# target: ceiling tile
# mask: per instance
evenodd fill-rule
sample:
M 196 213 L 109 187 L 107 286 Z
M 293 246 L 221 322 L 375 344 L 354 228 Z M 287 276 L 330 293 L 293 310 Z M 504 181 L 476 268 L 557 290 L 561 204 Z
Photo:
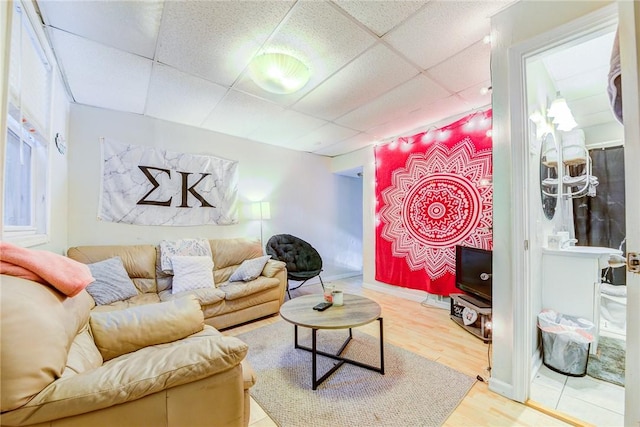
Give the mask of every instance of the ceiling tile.
M 575 119 L 579 127 L 583 128 L 606 123 L 617 122 L 612 112 L 610 111 L 601 111 L 589 114 L 587 114 Z
M 280 95 L 267 92 L 255 85 L 248 76 L 244 75 L 236 87 L 242 90 L 273 101 L 283 105 L 288 105 L 297 100 L 339 69 L 359 55 L 376 42 L 375 38 L 347 17 L 326 2 L 306 2 L 297 2 L 287 19 L 261 51 L 270 52 L 282 52 L 290 54 L 304 62 L 309 68 L 311 72 L 310 81 L 298 92 L 288 95 Z
M 334 0 L 335 3 L 353 17 L 366 26 L 376 34 L 382 36 L 413 14 L 428 1 L 398 1 L 344 0 Z
M 594 95 L 577 99 L 567 101 L 570 108 L 574 116 L 579 116 L 596 113 L 604 111 L 610 111 L 611 109 L 607 93 L 604 90 L 599 93 Z
M 458 53 L 440 64 L 428 70 L 428 73 L 439 83 L 453 92 L 459 92 L 491 79 L 490 78 L 490 56 L 491 46 L 480 41 Z
M 578 125 L 578 127 L 583 128 L 596 125 L 603 123 L 611 122 L 616 120 L 613 114 L 607 94 L 603 90 L 600 94 L 568 102 L 569 107 Z
M 487 80 L 459 92 L 458 91 L 458 95 L 472 108 L 478 108 L 491 105 L 492 100 L 491 95 L 491 91 L 487 91 L 486 93 L 482 93 L 481 89 L 485 88 L 485 89 L 491 86 L 491 82 Z
M 181 70 L 229 87 L 245 68 L 249 61 L 271 34 L 273 30 L 285 16 L 294 2 L 288 1 L 167 1 L 161 26 L 158 47 L 157 60 Z
M 291 146 L 303 151 L 315 151 L 324 147 L 330 146 L 355 135 L 359 133 L 358 131 L 333 124 L 334 123 L 327 123 L 327 124 L 316 129 L 308 133 L 292 142 Z
M 266 123 L 270 122 L 276 115 L 284 113 L 285 109 L 272 103 L 238 91 L 230 90 L 205 121 L 202 126 L 208 129 L 241 137 L 247 137 L 256 129 Z
M 459 51 L 480 40 L 490 32 L 490 21 L 488 17 L 513 1 L 444 1 L 432 0 L 402 25 L 384 36 L 385 40 L 425 70 L 443 61 Z
M 563 97 L 570 99 L 577 99 L 592 96 L 601 93 L 606 92 L 608 78 L 607 78 L 609 66 L 605 66 L 585 71 L 578 76 L 574 76 L 566 79 L 560 80 L 556 82 L 556 87 Z
M 294 148 L 291 142 L 305 134 L 310 132 L 327 123 L 323 120 L 319 119 L 292 110 L 288 110 L 283 113 L 276 116 L 264 123 L 250 134 L 248 138 L 261 142 L 289 148 Z
M 294 108 L 303 112 L 329 120 L 333 120 L 354 109 L 370 101 L 398 85 L 417 75 L 418 71 L 396 54 L 382 44 L 379 44 L 366 52 L 322 84 L 296 104 Z
M 189 75 L 165 65 L 155 63 L 152 71 L 146 110 L 146 114 L 153 117 L 195 126 L 200 126 L 204 120 L 224 95 L 228 89 L 203 79 Z
M 431 105 L 412 112 L 401 117 L 391 122 L 381 125 L 366 132 L 380 139 L 394 138 L 401 136 L 411 136 L 426 129 L 444 118 L 452 117 L 470 110 L 469 106 L 457 96 L 453 96 L 438 101 Z
M 336 122 L 345 126 L 363 131 L 371 128 L 381 123 L 385 123 L 419 108 L 431 104 L 452 94 L 425 76 L 420 74 L 407 82 L 379 97 L 367 104 L 339 118 Z
M 352 137 L 337 144 L 331 145 L 314 151 L 315 154 L 333 157 L 340 155 L 345 154 L 370 146 L 378 141 L 373 137 L 364 133 L 360 133 Z
M 545 55 L 542 60 L 550 75 L 555 80 L 564 80 L 581 74 L 586 71 L 609 66 L 610 62 L 611 53 L 615 37 L 615 32 L 611 32 L 592 39 L 569 48 L 565 45 L 559 47 L 557 51 Z M 584 61 L 584 58 L 589 58 L 589 61 Z M 579 67 L 575 64 L 582 64 Z
M 64 72 L 71 92 L 76 102 L 98 107 L 143 114 L 152 66 L 152 61 L 136 55 L 128 53 L 87 40 L 59 30 L 50 29 L 51 38 L 59 61 L 63 64 Z
M 81 36 L 106 45 L 153 59 L 154 55 L 164 2 L 159 0 L 143 1 L 42 1 L 38 3 L 46 24 L 73 34 Z

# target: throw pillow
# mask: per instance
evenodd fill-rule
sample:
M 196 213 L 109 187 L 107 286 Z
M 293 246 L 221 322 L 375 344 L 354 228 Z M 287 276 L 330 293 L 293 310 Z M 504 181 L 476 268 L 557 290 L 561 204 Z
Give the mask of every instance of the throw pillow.
M 120 257 L 117 256 L 106 260 L 90 264 L 88 266 L 95 281 L 89 284 L 86 289 L 89 294 L 93 297 L 97 305 L 104 305 L 119 301 L 125 300 L 138 295 L 137 289 L 131 280 Z
M 177 299 L 165 302 L 130 307 L 126 309 L 103 312 L 92 312 L 90 318 L 90 327 L 96 345 L 105 361 L 112 359 L 123 354 L 129 353 L 148 346 L 176 341 L 200 331 L 204 329 L 204 316 L 199 302 L 192 294 Z
M 260 257 L 243 261 L 241 265 L 234 272 L 229 279 L 230 282 L 235 281 L 250 281 L 255 279 L 261 274 L 263 269 L 267 262 L 271 257 L 270 255 Z
M 204 288 L 214 287 L 213 270 L 214 264 L 212 258 L 208 256 L 173 256 L 171 259 L 174 275 L 172 285 L 172 294 Z

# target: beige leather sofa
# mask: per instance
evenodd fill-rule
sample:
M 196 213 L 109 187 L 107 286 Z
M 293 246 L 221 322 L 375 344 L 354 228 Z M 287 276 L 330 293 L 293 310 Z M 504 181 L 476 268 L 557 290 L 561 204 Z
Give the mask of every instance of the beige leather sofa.
M 247 426 L 249 419 L 249 389 L 255 382 L 254 373 L 244 359 L 248 348 L 241 340 L 221 334 L 218 330 L 279 312 L 286 289 L 286 269 L 283 262 L 268 260 L 260 277 L 250 282 L 227 282 L 242 261 L 263 255 L 259 243 L 241 239 L 210 240 L 214 265 L 215 288 L 172 294 L 171 289 L 172 278 L 159 269 L 159 250 L 155 245 L 90 246 L 69 248 L 68 257 L 90 264 L 119 255 L 139 294 L 124 301 L 98 306 L 86 290 L 70 299 L 51 288 L 31 281 L 4 275 L 0 277 L 1 327 L 1 406 L 0 425 L 5 426 L 35 425 L 40 426 Z
M 243 323 L 278 313 L 284 299 L 287 283 L 286 264 L 280 261 L 269 260 L 263 270 L 261 276 L 251 282 L 229 282 L 228 279 L 244 260 L 256 258 L 264 255 L 259 241 L 237 238 L 235 239 L 209 239 L 214 265 L 214 281 L 217 287 L 191 291 L 201 303 L 206 323 L 220 330 Z M 118 246 L 81 246 L 69 248 L 67 255 L 71 258 L 84 263 L 93 263 L 116 256 L 120 256 L 129 275 L 137 288 L 139 295 L 124 301 L 120 301 L 104 306 L 98 306 L 94 310 L 104 311 L 171 300 L 182 297 L 184 293 L 172 294 L 172 276 L 162 272 L 160 265 L 160 247 L 152 245 L 120 245 Z

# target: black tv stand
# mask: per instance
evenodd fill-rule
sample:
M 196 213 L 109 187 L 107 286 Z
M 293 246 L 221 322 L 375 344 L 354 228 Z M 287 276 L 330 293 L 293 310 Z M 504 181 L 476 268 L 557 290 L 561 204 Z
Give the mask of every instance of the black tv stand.
M 491 321 L 492 309 L 490 304 L 486 302 L 465 294 L 450 294 L 451 304 L 450 318 L 460 326 L 469 332 L 473 335 L 487 343 L 492 341 L 492 332 L 491 327 L 487 324 Z M 464 307 L 472 309 L 478 313 L 478 320 L 474 323 L 470 325 L 465 325 L 462 318 L 454 313 L 461 313 Z

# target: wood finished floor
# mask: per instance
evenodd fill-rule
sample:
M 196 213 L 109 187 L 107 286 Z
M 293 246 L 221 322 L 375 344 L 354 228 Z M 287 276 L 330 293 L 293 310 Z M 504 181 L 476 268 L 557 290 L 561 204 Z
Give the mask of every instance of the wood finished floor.
M 362 276 L 330 282 L 345 292 L 363 295 L 376 301 L 381 305 L 385 331 L 385 342 L 392 344 L 448 366 L 472 377 L 479 375 L 488 379 L 488 345 L 470 334 L 452 321 L 447 310 L 362 288 Z M 443 426 L 565 426 L 570 425 L 533 408 L 513 401 L 490 391 L 487 383 L 478 381 Z M 277 426 L 252 398 L 250 427 Z M 275 322 L 281 319 L 278 315 L 224 331 L 228 335 L 237 335 Z M 321 285 L 306 285 L 292 293 L 292 297 L 308 294 L 322 292 Z M 378 326 L 376 321 L 358 329 L 374 336 L 378 334 Z M 307 420 L 301 420 L 301 425 L 310 426 Z

